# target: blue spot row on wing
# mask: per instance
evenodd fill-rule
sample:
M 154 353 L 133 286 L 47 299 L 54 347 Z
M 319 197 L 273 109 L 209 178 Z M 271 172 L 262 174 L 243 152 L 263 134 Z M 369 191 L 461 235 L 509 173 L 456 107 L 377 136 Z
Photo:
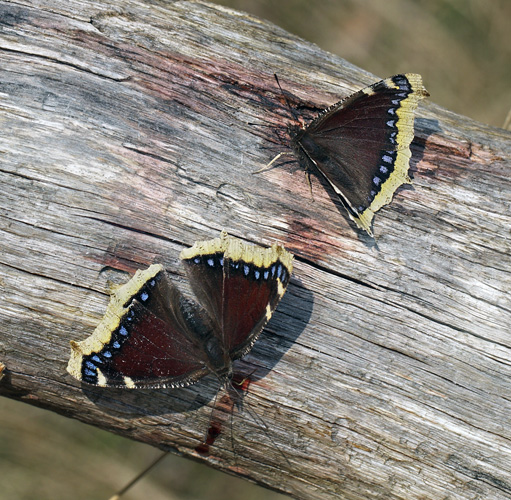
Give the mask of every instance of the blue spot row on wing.
M 228 258 L 228 265 L 231 271 L 240 272 L 248 279 L 253 279 L 257 281 L 261 280 L 266 281 L 271 278 L 277 278 L 281 281 L 287 283 L 288 277 L 288 273 L 284 265 L 278 261 L 274 263 L 268 268 L 263 268 L 255 266 L 251 263 L 240 260 L 233 261 Z M 218 254 L 198 255 L 188 260 L 188 262 L 197 265 L 203 266 L 207 268 L 220 270 L 224 268 L 224 257 L 222 253 L 216 253 Z
M 131 306 L 121 319 L 118 327 L 113 331 L 109 340 L 103 347 L 101 351 L 84 356 L 82 364 L 82 379 L 86 382 L 93 384 L 97 383 L 97 372 L 98 368 L 108 373 L 108 366 L 112 359 L 121 349 L 123 344 L 129 337 L 130 331 L 135 319 L 135 314 Z M 136 300 L 141 303 L 147 303 L 151 296 L 152 292 L 164 275 L 162 271 L 148 280 L 133 297 L 130 297 L 123 307 L 128 307 Z
M 393 83 L 398 86 L 400 90 L 406 92 L 406 96 L 407 95 L 412 92 L 412 89 L 410 83 L 407 78 L 403 75 L 397 75 L 392 78 Z
M 275 262 L 268 268 L 257 267 L 250 263 L 241 262 L 237 262 L 231 262 L 230 265 L 233 270 L 237 270 L 241 268 L 243 275 L 249 279 L 253 279 L 256 281 L 266 281 L 270 279 L 278 279 L 286 285 L 289 275 L 285 266 L 279 261 Z
M 402 101 L 408 97 L 413 91 L 407 78 L 402 75 L 397 75 L 391 79 L 399 89 L 399 92 L 392 88 L 391 105 L 387 110 L 388 117 L 386 121 L 386 125 L 388 130 L 387 136 L 387 140 L 390 145 L 397 148 L 397 139 L 399 124 L 398 126 L 399 118 L 397 113 Z M 375 197 L 380 191 L 383 185 L 393 172 L 397 154 L 397 150 L 382 150 L 380 154 L 380 162 L 374 175 L 372 181 L 373 186 L 367 198 L 368 205 L 365 207 L 360 205 L 357 209 L 360 214 L 371 204 Z
M 388 142 L 393 146 L 397 147 L 398 122 L 397 109 L 401 106 L 401 102 L 413 91 L 407 78 L 402 75 L 396 75 L 393 79 L 394 84 L 398 86 L 400 91 L 394 93 L 391 102 L 392 106 L 388 108 L 387 113 L 389 117 L 386 122 L 387 127 L 389 131 L 387 138 Z M 380 155 L 381 161 L 378 167 L 378 173 L 374 175 L 372 180 L 373 188 L 367 198 L 369 205 L 380 190 L 385 181 L 389 178 L 394 169 L 397 153 L 394 149 L 391 151 L 382 151 Z M 359 212 L 363 212 L 366 207 L 358 207 Z
M 198 255 L 187 261 L 196 265 L 202 265 L 214 269 L 221 269 L 223 266 L 223 253 L 217 253 L 215 254 Z
M 143 287 L 139 291 L 133 299 L 135 299 L 142 303 L 146 303 L 151 296 L 152 290 L 156 287 L 157 283 L 161 280 L 163 276 L 163 272 L 160 272 L 154 277 L 147 281 Z
M 97 368 L 104 372 L 108 372 L 108 367 L 113 358 L 121 349 L 123 344 L 129 336 L 130 327 L 133 323 L 135 314 L 133 310 L 129 309 L 127 313 L 123 316 L 117 329 L 113 331 L 109 342 L 104 345 L 101 351 L 89 354 L 88 356 L 84 356 L 82 364 L 82 380 L 92 384 L 96 384 L 98 380 Z
M 372 181 L 373 186 L 368 196 L 367 195 L 368 206 L 369 206 L 382 187 L 385 182 L 390 176 L 393 171 L 397 155 L 397 151 L 384 150 L 380 152 L 380 160 L 377 170 L 373 176 Z M 358 207 L 359 212 L 363 212 L 366 208 L 361 206 L 362 207 Z

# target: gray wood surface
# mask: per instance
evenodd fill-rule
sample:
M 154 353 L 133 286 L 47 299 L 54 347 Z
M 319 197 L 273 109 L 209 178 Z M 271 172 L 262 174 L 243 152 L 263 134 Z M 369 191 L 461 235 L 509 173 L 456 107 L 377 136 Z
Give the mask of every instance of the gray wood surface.
M 300 498 L 365 500 L 378 499 L 511 499 L 511 297 L 511 134 L 458 116 L 434 105 L 434 95 L 419 106 L 411 169 L 415 184 L 400 189 L 391 205 L 378 212 L 373 227 L 375 240 L 356 230 L 330 192 L 313 176 L 313 201 L 302 172 L 294 161 L 255 176 L 251 174 L 286 147 L 286 126 L 291 117 L 272 76 L 277 73 L 292 105 L 305 119 L 349 93 L 388 75 L 375 77 L 270 24 L 230 10 L 200 2 L 86 1 L 0 2 L 0 175 L 1 179 L 0 214 L 0 361 L 6 364 L 0 394 L 43 407 L 135 439 L 205 461 L 218 468 Z M 162 262 L 184 290 L 189 290 L 178 259 L 180 250 L 194 241 L 217 236 L 221 229 L 258 244 L 280 241 L 296 255 L 294 279 L 267 329 L 238 369 L 253 376 L 243 407 L 226 426 L 207 458 L 193 452 L 207 429 L 218 383 L 211 377 L 188 389 L 152 391 L 86 389 L 66 374 L 70 339 L 81 340 L 91 334 L 106 308 L 109 285 L 126 281 L 137 268 Z

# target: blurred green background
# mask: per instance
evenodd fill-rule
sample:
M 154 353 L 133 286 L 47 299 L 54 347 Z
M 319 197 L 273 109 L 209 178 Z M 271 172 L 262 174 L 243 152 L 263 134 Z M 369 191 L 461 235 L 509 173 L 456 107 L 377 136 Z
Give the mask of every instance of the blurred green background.
M 296 0 L 224 0 L 215 2 L 239 10 L 245 11 L 267 20 L 317 45 L 382 78 L 402 72 L 415 72 L 421 74 L 434 102 L 453 111 L 492 125 L 502 127 L 511 105 L 511 0 Z
M 225 0 L 217 3 L 248 12 L 270 21 L 383 78 L 399 72 L 417 72 L 422 74 L 433 101 L 449 109 L 495 126 L 502 126 L 511 104 L 511 0 L 327 0 L 313 2 L 309 0 Z M 148 446 L 121 438 L 69 419 L 20 403 L 0 397 L 0 500 L 89 499 L 106 499 L 158 455 L 159 451 Z M 239 499 L 248 500 L 285 498 L 188 460 L 170 456 L 126 496 L 126 500 L 153 499 Z

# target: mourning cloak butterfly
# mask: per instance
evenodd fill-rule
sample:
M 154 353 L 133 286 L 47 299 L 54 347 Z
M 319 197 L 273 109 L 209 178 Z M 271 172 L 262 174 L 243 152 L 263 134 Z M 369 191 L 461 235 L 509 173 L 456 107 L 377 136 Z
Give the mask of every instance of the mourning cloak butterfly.
M 243 242 L 222 232 L 219 238 L 195 243 L 193 247 L 183 250 L 180 256 L 184 263 L 192 289 L 201 305 L 184 297 L 171 281 L 161 265 L 153 265 L 145 270 L 138 270 L 130 281 L 113 292 L 105 315 L 92 335 L 80 343 L 71 341 L 71 356 L 67 369 L 72 376 L 88 384 L 106 387 L 147 388 L 183 387 L 194 383 L 212 371 L 224 383 L 232 376 L 232 362 L 248 353 L 285 292 L 292 272 L 293 256 L 278 244 L 266 249 Z
M 381 81 L 361 90 L 329 107 L 307 126 L 289 126 L 293 151 L 307 167 L 313 165 L 333 188 L 356 225 L 372 236 L 371 225 L 375 212 L 391 201 L 394 193 L 400 185 L 411 182 L 408 173 L 411 154 L 409 146 L 414 136 L 414 113 L 420 99 L 430 95 L 423 86 L 421 76 L 416 74 L 401 74 Z

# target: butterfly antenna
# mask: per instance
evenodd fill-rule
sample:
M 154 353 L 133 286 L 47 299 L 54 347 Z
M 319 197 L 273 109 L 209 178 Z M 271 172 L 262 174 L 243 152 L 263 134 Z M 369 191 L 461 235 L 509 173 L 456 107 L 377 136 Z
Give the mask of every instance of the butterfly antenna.
M 230 426 L 230 433 L 231 447 L 234 454 L 235 457 L 236 455 L 235 443 L 234 436 L 234 429 L 233 425 L 234 419 L 234 411 L 231 411 Z M 233 405 L 232 409 L 234 410 L 234 406 L 236 403 L 233 399 Z M 237 391 L 236 394 L 238 394 Z
M 280 454 L 284 460 L 287 464 L 290 470 L 292 468 L 291 464 L 286 456 L 270 435 L 270 430 L 263 418 L 258 415 L 256 411 L 251 409 L 249 406 L 245 406 L 245 408 L 253 419 L 263 428 L 264 428 L 266 436 L 274 447 Z
M 120 490 L 113 496 L 108 500 L 119 500 L 122 496 L 125 493 L 145 475 L 161 461 L 169 452 L 164 452 L 158 457 L 147 467 L 132 480 Z
M 291 464 L 286 456 L 272 438 L 269 432 L 269 428 L 262 418 L 253 410 L 247 405 L 243 406 L 248 412 L 252 418 L 259 426 L 263 428 L 267 437 L 274 447 L 280 454 L 291 470 Z M 249 380 L 253 373 L 257 370 L 255 368 L 250 374 L 245 377 L 241 382 L 235 382 L 240 387 L 236 388 L 232 381 L 230 381 L 230 385 L 233 390 L 239 395 L 239 400 L 243 400 L 243 394 L 244 392 L 248 393 L 248 385 L 246 389 L 244 387 L 246 381 Z M 232 430 L 231 428 L 231 437 L 233 437 Z M 231 427 L 232 425 L 232 419 L 231 421 Z
M 232 406 L 230 424 L 231 446 L 235 455 L 236 453 L 234 435 L 234 429 L 233 425 L 234 419 L 234 409 L 235 405 L 238 410 L 242 407 L 243 396 L 244 397 L 244 392 L 248 392 L 248 385 L 245 391 L 244 387 L 246 380 L 250 381 L 250 377 L 255 371 L 243 378 L 240 382 L 234 381 L 230 378 L 228 381 L 227 393 L 229 394 L 229 386 L 232 391 L 232 397 L 231 397 L 233 405 Z
M 286 103 L 288 107 L 290 112 L 296 121 L 299 122 L 299 120 L 296 114 L 281 86 L 278 78 L 277 74 L 274 74 L 274 77 L 279 88 Z
M 216 408 L 219 394 L 221 388 L 218 388 L 220 389 L 216 392 L 212 407 L 210 413 L 209 421 L 206 430 L 204 437 L 203 444 L 207 446 L 208 446 L 208 439 L 210 434 L 211 424 L 212 426 L 214 412 Z
M 284 99 L 289 110 L 296 122 L 300 122 L 296 114 L 281 86 L 278 77 L 276 73 L 274 73 L 274 77 Z M 293 155 L 293 153 L 286 151 L 287 152 L 282 152 L 278 154 L 267 164 L 258 170 L 252 173 L 257 174 L 269 170 L 276 161 L 285 155 Z

